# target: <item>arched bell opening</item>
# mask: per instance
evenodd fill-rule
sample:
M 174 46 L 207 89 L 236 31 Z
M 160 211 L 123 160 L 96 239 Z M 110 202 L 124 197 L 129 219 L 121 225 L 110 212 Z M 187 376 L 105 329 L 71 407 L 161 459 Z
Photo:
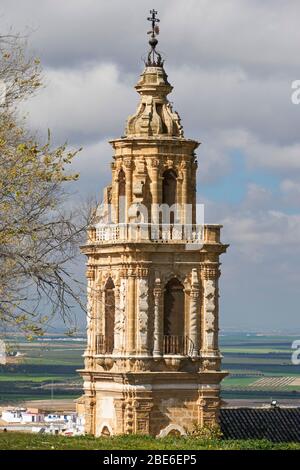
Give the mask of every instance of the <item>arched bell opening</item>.
M 164 315 L 163 317 L 164 321 L 163 326 L 164 330 L 164 354 L 186 355 L 186 351 L 187 339 L 184 332 L 185 326 L 185 310 L 184 287 L 182 283 L 176 278 L 172 278 L 166 285 L 164 293 Z
M 170 207 L 175 207 L 177 200 L 177 195 L 176 197 L 177 189 L 177 175 L 173 169 L 169 169 L 163 173 L 162 192 L 162 203 Z M 174 225 L 175 219 L 175 215 L 174 210 L 171 210 L 169 218 L 169 223 Z

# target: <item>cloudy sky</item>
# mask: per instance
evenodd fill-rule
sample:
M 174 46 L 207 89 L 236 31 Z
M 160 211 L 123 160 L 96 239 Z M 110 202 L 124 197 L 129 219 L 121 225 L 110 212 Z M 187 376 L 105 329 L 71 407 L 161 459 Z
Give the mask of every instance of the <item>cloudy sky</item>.
M 11 28 L 22 33 L 30 33 L 29 45 L 34 54 L 40 57 L 44 70 L 45 89 L 27 105 L 30 125 L 43 135 L 49 126 L 57 143 L 67 141 L 74 147 L 84 146 L 75 166 L 82 173 L 73 200 L 101 194 L 103 186 L 109 183 L 112 150 L 106 140 L 123 135 L 125 118 L 136 109 L 137 95 L 133 88 L 143 68 L 142 58 L 147 51 L 148 10 L 154 7 L 159 11 L 160 25 L 159 48 L 165 58 L 165 67 L 174 90 L 170 98 L 181 117 L 186 136 L 202 142 L 198 155 L 198 201 L 205 203 L 205 222 L 224 223 L 223 241 L 232 245 L 222 259 L 221 298 L 221 327 L 239 329 L 300 331 L 300 313 L 298 296 L 300 292 L 300 106 L 291 102 L 291 83 L 300 78 L 300 0 L 150 0 L 63 0 L 1 0 L 0 14 L 3 33 Z

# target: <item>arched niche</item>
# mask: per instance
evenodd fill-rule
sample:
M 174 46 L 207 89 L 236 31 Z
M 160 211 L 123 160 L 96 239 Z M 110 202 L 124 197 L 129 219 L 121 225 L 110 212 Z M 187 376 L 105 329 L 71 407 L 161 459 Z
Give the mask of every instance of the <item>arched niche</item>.
M 108 354 L 112 354 L 114 347 L 114 336 L 115 314 L 115 292 L 114 290 L 115 286 L 113 281 L 111 277 L 109 277 L 106 282 L 104 287 L 105 295 L 105 330 L 104 334 L 105 338 L 105 352 Z
M 162 190 L 162 203 L 170 206 L 175 205 L 176 201 L 177 176 L 176 173 L 173 169 L 169 169 L 165 171 L 164 171 L 163 175 Z
M 177 175 L 173 169 L 168 169 L 163 173 L 162 188 L 162 203 L 170 207 L 175 207 L 177 200 Z M 172 210 L 170 214 L 170 224 L 174 224 L 175 218 L 174 210 Z
M 113 434 L 112 431 L 111 427 L 107 424 L 103 424 L 101 429 L 100 436 L 104 437 L 108 437 L 112 435 Z
M 184 330 L 184 287 L 182 283 L 176 278 L 172 278 L 167 282 L 164 293 L 164 335 L 182 335 Z
M 185 341 L 184 333 L 185 321 L 185 310 L 184 287 L 182 283 L 178 279 L 174 277 L 167 282 L 164 292 L 163 328 L 164 340 L 164 354 L 183 354 Z

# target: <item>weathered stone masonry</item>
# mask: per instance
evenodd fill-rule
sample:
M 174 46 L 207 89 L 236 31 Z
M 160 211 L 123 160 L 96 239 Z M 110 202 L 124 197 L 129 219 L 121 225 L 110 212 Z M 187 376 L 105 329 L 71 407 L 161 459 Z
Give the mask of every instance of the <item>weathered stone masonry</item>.
M 79 402 L 85 413 L 86 431 L 95 435 L 133 433 L 160 435 L 171 433 L 184 433 L 196 423 L 209 426 L 217 421 L 220 404 L 220 381 L 227 374 L 221 371 L 221 357 L 218 344 L 220 256 L 228 247 L 220 242 L 220 225 L 196 226 L 196 176 L 197 164 L 195 151 L 199 144 L 195 140 L 185 139 L 178 114 L 173 111 L 166 97 L 172 90 L 161 62 L 153 59 L 145 68 L 136 87 L 141 98 L 136 113 L 128 119 L 124 137 L 110 142 L 114 150 L 111 185 L 104 192 L 104 203 L 95 224 L 89 228 L 87 241 L 81 250 L 87 257 L 88 303 L 87 344 L 84 369 L 80 371 L 84 381 L 84 397 Z M 167 226 L 161 224 L 158 204 L 177 204 L 179 208 L 179 220 L 170 222 Z M 109 203 L 114 207 L 112 223 L 102 223 L 107 220 Z M 147 207 L 148 219 L 138 211 L 143 207 Z M 190 231 L 183 231 L 187 223 Z

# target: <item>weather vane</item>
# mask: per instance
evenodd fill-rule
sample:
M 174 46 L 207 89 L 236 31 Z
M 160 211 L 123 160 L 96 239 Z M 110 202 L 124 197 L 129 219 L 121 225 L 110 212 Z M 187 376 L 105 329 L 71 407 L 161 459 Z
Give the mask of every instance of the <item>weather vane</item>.
M 151 16 L 146 19 L 151 22 L 152 28 L 148 33 L 146 33 L 151 35 L 149 42 L 151 49 L 148 55 L 148 59 L 146 63 L 147 66 L 162 66 L 163 64 L 162 58 L 160 53 L 156 51 L 156 47 L 158 43 L 158 41 L 156 37 L 159 33 L 159 26 L 155 23 L 159 23 L 161 21 L 156 16 L 158 12 L 155 9 L 151 10 L 150 11 Z

